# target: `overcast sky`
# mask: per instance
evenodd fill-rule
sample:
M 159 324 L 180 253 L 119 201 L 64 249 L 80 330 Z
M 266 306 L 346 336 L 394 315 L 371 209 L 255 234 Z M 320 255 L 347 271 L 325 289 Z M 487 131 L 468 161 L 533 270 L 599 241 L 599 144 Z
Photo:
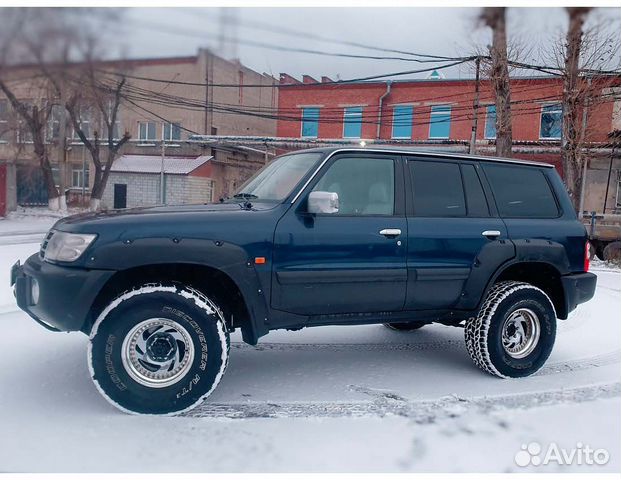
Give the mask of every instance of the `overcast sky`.
M 281 51 L 260 47 L 245 45 L 244 41 L 260 42 L 292 48 L 310 49 L 352 54 L 395 55 L 280 33 L 266 29 L 250 28 L 249 21 L 342 40 L 413 52 L 453 57 L 472 54 L 476 46 L 484 46 L 491 42 L 491 32 L 477 21 L 480 8 L 240 8 L 226 10 L 232 19 L 225 30 L 227 37 L 238 37 L 236 53 L 243 63 L 253 69 L 277 75 L 283 71 L 298 77 L 308 74 L 318 78 L 322 75 L 344 79 L 422 68 L 430 66 L 403 61 L 342 58 Z M 198 47 L 208 47 L 218 52 L 222 10 L 217 8 L 134 8 L 125 11 L 123 31 L 117 33 L 118 49 L 126 57 L 152 57 L 196 54 Z M 509 8 L 508 13 L 508 32 L 510 39 L 519 39 L 533 48 L 530 60 L 540 60 L 538 50 L 564 31 L 567 24 L 566 14 L 562 8 Z M 591 14 L 591 22 L 603 19 L 617 32 L 621 32 L 621 9 L 600 9 Z M 470 67 L 454 67 L 445 71 L 448 79 L 471 75 Z M 235 48 L 228 44 L 225 56 L 232 56 Z M 410 75 L 419 78 L 426 74 Z

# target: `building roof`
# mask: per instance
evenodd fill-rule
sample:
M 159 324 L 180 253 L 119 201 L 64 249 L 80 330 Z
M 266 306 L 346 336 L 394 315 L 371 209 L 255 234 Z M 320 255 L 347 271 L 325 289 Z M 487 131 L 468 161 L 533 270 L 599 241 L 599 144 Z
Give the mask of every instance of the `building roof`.
M 158 174 L 161 172 L 161 156 L 155 155 L 123 155 L 113 162 L 111 172 Z M 212 156 L 203 155 L 195 158 L 189 157 L 180 157 L 166 156 L 164 160 L 164 173 L 171 174 L 187 175 L 213 158 Z

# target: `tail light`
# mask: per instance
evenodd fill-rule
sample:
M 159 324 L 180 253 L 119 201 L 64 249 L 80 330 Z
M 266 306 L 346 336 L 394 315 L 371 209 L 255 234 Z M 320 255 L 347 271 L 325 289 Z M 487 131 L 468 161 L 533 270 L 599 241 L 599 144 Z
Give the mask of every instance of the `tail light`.
M 590 242 L 587 240 L 585 243 L 584 264 L 584 272 L 588 272 L 589 271 L 590 263 Z

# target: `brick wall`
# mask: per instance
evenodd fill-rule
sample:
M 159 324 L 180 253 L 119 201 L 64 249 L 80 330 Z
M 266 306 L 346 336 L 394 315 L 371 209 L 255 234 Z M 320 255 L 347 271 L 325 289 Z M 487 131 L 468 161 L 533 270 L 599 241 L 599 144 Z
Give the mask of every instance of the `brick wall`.
M 364 84 L 332 85 L 310 85 L 302 83 L 281 87 L 279 94 L 279 116 L 284 117 L 295 117 L 294 121 L 286 119 L 278 121 L 278 136 L 299 138 L 301 134 L 301 113 L 304 106 L 320 107 L 318 138 L 343 138 L 343 111 L 346 106 L 363 106 L 362 139 L 377 139 L 377 123 L 379 119 L 379 99 L 387 90 L 387 81 Z M 431 107 L 439 104 L 452 106 L 449 141 L 468 141 L 471 134 L 475 83 L 471 80 L 429 80 L 431 81 L 392 82 L 390 94 L 384 98 L 381 113 L 380 139 L 390 139 L 392 135 L 392 120 L 393 110 L 396 105 L 413 105 L 412 140 L 429 140 Z M 557 78 L 542 78 L 538 79 L 516 79 L 512 81 L 513 129 L 514 141 L 531 142 L 539 141 L 541 113 L 542 106 L 546 103 L 558 103 L 562 90 L 561 80 Z M 595 142 L 605 142 L 612 127 L 614 101 L 605 101 L 593 105 L 589 110 L 587 140 Z M 495 103 L 489 80 L 481 83 L 477 139 L 484 142 L 486 106 Z M 292 78 L 285 75 L 283 83 L 292 84 Z M 600 86 L 606 92 L 611 80 Z
M 103 208 L 113 209 L 114 201 L 114 184 L 127 184 L 127 208 L 158 205 L 160 196 L 160 174 L 126 173 L 118 173 L 112 172 L 110 176 L 101 203 Z M 195 176 L 166 174 L 165 179 L 165 199 L 167 204 L 172 205 L 206 203 L 212 200 L 213 194 L 213 182 L 210 178 Z

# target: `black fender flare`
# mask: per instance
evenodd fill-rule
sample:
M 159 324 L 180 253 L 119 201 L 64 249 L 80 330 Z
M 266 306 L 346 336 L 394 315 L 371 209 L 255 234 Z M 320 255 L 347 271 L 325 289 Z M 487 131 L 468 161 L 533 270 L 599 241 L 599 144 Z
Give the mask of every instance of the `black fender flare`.
M 544 264 L 552 268 L 558 272 L 560 276 L 570 273 L 570 263 L 566 253 L 565 247 L 560 243 L 544 239 L 520 239 L 511 241 L 515 248 L 515 256 L 498 264 L 493 274 L 488 277 L 488 280 L 478 296 L 478 301 L 473 305 L 475 310 L 478 310 L 489 292 L 498 279 L 508 268 L 521 263 L 535 263 Z M 557 312 L 561 314 L 560 318 L 564 318 L 562 312 Z
M 219 240 L 187 238 L 151 237 L 128 240 L 118 240 L 99 246 L 85 261 L 85 268 L 120 271 L 152 265 L 161 265 L 178 263 L 208 267 L 221 271 L 233 281 L 241 293 L 250 316 L 250 332 L 244 331 L 244 339 L 247 343 L 256 344 L 258 338 L 268 332 L 265 322 L 269 315 L 261 279 L 247 251 L 237 245 Z

